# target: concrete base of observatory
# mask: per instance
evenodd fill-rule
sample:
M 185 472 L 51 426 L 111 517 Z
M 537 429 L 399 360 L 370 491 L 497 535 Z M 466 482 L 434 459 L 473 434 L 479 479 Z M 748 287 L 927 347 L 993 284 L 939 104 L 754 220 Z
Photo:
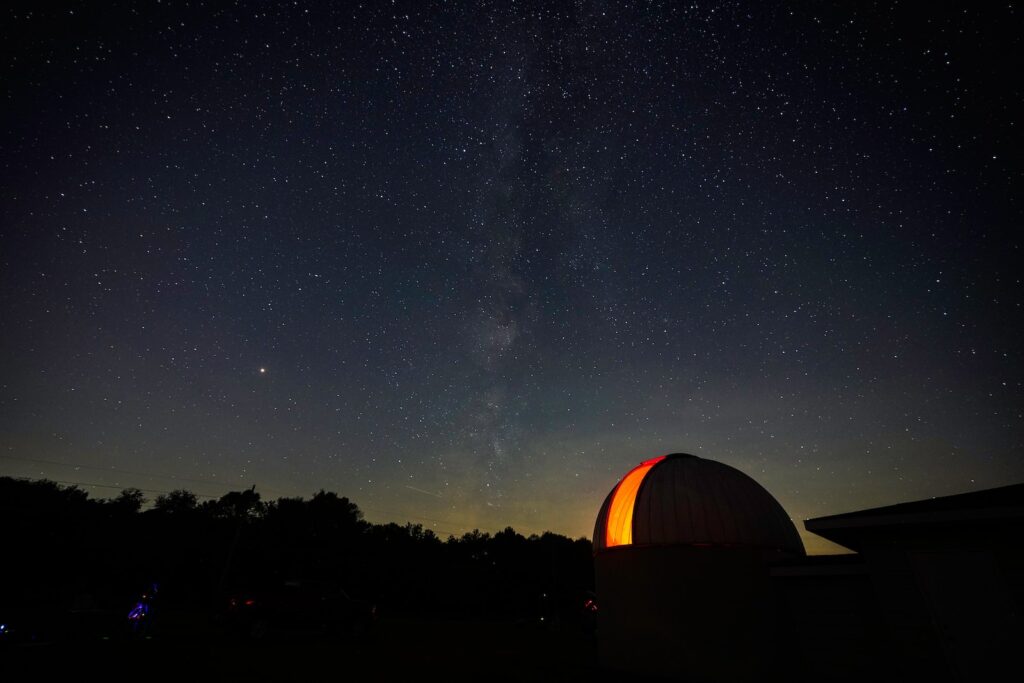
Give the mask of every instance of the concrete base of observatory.
M 767 566 L 763 550 L 733 547 L 674 546 L 627 546 L 606 549 L 595 556 L 598 603 L 598 640 L 601 663 L 606 668 L 651 675 L 679 677 L 691 681 L 737 681 L 762 680 L 773 671 L 786 670 L 773 660 L 772 603 Z

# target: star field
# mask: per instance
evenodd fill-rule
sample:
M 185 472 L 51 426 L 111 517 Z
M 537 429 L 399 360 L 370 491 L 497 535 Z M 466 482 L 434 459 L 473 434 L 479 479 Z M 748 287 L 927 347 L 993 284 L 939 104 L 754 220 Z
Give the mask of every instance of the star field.
M 7 6 L 4 10 L 0 176 L 0 473 L 75 482 L 103 497 L 124 486 L 215 495 L 255 484 L 266 498 L 331 490 L 352 498 L 372 521 L 420 521 L 442 533 L 505 527 L 588 536 L 602 498 L 629 468 L 651 455 L 684 450 L 738 466 L 768 488 L 795 519 L 1018 482 L 1023 478 L 1021 251 L 1020 11 L 1013 3 L 948 9 L 887 2 L 826 9 L 811 3 L 249 3 L 161 2 Z

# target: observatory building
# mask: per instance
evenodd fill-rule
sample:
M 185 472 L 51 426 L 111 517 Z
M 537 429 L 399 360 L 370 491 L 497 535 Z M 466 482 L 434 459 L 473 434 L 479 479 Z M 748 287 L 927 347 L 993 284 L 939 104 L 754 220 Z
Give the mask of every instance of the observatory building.
M 772 660 L 773 601 L 767 563 L 804 557 L 804 549 L 795 526 L 776 499 L 749 476 L 725 464 L 679 452 L 645 461 L 627 473 L 606 498 L 597 517 L 594 535 L 596 584 L 600 602 L 598 634 L 602 664 L 610 668 L 655 675 L 683 675 L 692 680 L 754 680 L 778 666 Z
M 851 554 L 806 556 L 795 526 L 775 498 L 746 474 L 722 463 L 685 454 L 674 454 L 646 460 L 628 472 L 606 497 L 597 517 L 593 542 L 598 608 L 598 646 L 602 667 L 632 674 L 667 676 L 690 681 L 794 680 L 799 681 L 927 680 L 938 681 L 998 680 L 1005 672 L 1019 669 L 1019 647 L 1024 635 L 1024 484 L 924 500 L 806 520 L 806 529 L 855 551 Z M 793 657 L 793 643 L 802 645 L 800 657 Z

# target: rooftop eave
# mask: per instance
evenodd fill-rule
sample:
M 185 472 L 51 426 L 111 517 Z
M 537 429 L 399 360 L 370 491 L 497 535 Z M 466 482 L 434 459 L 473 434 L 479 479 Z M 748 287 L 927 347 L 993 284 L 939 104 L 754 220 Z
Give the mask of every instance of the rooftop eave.
M 831 516 L 805 520 L 804 525 L 807 530 L 814 533 L 825 531 L 843 529 L 865 529 L 888 526 L 979 521 L 997 519 L 1024 518 L 1024 507 L 1007 507 L 970 510 L 959 510 L 856 516 Z

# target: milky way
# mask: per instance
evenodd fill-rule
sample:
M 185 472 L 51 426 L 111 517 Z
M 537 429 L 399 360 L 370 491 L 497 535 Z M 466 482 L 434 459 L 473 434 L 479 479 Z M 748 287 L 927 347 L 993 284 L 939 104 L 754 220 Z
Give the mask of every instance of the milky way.
M 0 299 L 0 474 L 71 481 L 104 498 L 129 485 L 156 494 L 182 486 L 207 497 L 254 484 L 268 498 L 333 490 L 353 498 L 371 520 L 424 523 L 443 535 L 478 528 L 587 535 L 606 492 L 638 461 L 666 452 L 687 451 L 735 465 L 764 484 L 796 519 L 1016 482 L 1023 478 L 1020 240 L 1020 17 L 1014 4 L 947 9 L 883 3 L 827 9 L 811 4 L 439 3 L 239 4 L 170 2 L 7 6 L 3 11 Z

